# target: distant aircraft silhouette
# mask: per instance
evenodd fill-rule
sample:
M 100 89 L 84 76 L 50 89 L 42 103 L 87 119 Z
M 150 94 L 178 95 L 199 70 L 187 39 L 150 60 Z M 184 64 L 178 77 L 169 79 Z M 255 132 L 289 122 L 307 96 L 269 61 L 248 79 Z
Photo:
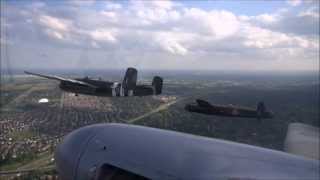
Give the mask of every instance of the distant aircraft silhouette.
M 59 87 L 63 90 L 69 92 L 75 93 L 76 95 L 81 94 L 100 96 L 116 97 L 125 96 L 137 96 L 158 95 L 162 93 L 163 78 L 156 76 L 154 77 L 151 85 L 137 85 L 137 70 L 134 68 L 128 68 L 126 72 L 122 83 L 115 82 L 111 82 L 100 80 L 91 79 L 87 77 L 83 78 L 70 79 L 57 76 L 53 76 L 34 73 L 26 71 L 24 72 L 27 74 L 33 75 L 41 77 L 60 81 Z
M 186 104 L 185 108 L 187 111 L 205 114 L 212 115 L 222 116 L 235 117 L 258 118 L 256 119 L 269 118 L 273 118 L 274 114 L 270 111 L 267 111 L 265 106 L 263 102 L 259 102 L 256 109 L 244 107 L 235 106 L 231 105 L 226 106 L 220 105 L 213 105 L 208 102 L 203 100 L 197 99 L 196 102 L 198 103 Z

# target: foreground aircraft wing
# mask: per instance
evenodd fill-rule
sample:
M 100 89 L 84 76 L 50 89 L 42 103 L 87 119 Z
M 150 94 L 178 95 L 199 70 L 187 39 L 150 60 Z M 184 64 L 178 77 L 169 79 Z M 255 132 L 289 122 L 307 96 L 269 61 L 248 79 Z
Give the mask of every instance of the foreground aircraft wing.
M 227 141 L 197 136 L 171 131 L 139 126 L 122 124 L 98 124 L 81 128 L 67 135 L 62 142 L 57 148 L 55 154 L 56 165 L 59 176 L 62 180 L 103 179 L 126 174 L 135 175 L 136 179 L 149 179 L 170 180 L 174 179 L 195 180 L 213 180 L 217 179 L 230 180 L 267 180 L 265 179 L 315 180 L 319 180 L 319 161 L 305 158 L 283 152 Z
M 24 71 L 26 75 L 27 74 L 37 76 L 49 79 L 61 81 L 77 84 L 90 87 L 93 88 L 97 88 L 97 87 L 88 83 L 81 81 L 73 79 L 65 78 L 53 75 L 46 75 L 35 73 L 30 72 L 26 71 Z

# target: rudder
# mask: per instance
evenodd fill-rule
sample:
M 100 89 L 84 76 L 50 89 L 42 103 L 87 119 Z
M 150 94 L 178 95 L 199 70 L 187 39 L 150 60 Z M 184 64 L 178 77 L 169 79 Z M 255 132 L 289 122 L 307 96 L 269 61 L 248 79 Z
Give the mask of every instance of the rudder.
M 156 76 L 153 78 L 152 85 L 154 88 L 154 94 L 157 95 L 162 93 L 163 79 L 161 77 L 157 76 Z
M 133 91 L 136 86 L 137 80 L 137 70 L 134 68 L 131 67 L 127 69 L 123 80 L 122 85 L 124 92 L 124 96 L 128 96 L 130 90 L 132 90 Z

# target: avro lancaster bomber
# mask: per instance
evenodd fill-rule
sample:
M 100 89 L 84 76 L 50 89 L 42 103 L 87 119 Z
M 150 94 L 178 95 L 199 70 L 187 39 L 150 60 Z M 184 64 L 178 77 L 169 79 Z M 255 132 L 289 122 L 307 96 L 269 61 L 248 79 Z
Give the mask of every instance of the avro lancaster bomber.
M 203 100 L 197 99 L 196 102 L 198 103 L 187 104 L 185 107 L 186 110 L 191 112 L 195 112 L 204 114 L 221 116 L 236 117 L 255 118 L 259 119 L 266 118 L 273 118 L 273 115 L 274 116 L 272 112 L 267 110 L 263 102 L 259 102 L 256 109 L 250 108 L 242 107 L 231 105 L 226 106 L 220 105 L 213 105 L 208 102 Z

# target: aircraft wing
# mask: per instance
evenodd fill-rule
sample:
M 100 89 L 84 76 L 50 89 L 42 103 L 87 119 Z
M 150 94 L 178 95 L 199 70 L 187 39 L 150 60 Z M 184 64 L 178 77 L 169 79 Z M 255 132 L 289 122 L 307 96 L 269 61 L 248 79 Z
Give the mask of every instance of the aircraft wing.
M 170 180 L 175 179 L 194 180 L 235 179 L 240 180 L 285 179 L 296 180 L 301 179 L 318 180 L 320 175 L 319 168 L 319 161 L 305 158 L 283 152 L 227 141 L 197 136 L 171 131 L 139 126 L 123 124 L 97 124 L 78 129 L 65 137 L 61 144 L 58 145 L 55 156 L 57 170 L 61 179 L 103 179 L 100 175 L 109 173 L 113 177 L 114 173 L 121 172 L 121 174 L 130 173 L 143 177 L 138 179 Z
M 81 81 L 73 79 L 65 78 L 53 75 L 45 75 L 31 72 L 25 71 L 24 70 L 25 74 L 27 74 L 37 76 L 49 79 L 61 81 L 77 84 L 87 86 L 93 88 L 97 88 L 97 87 L 88 83 Z

